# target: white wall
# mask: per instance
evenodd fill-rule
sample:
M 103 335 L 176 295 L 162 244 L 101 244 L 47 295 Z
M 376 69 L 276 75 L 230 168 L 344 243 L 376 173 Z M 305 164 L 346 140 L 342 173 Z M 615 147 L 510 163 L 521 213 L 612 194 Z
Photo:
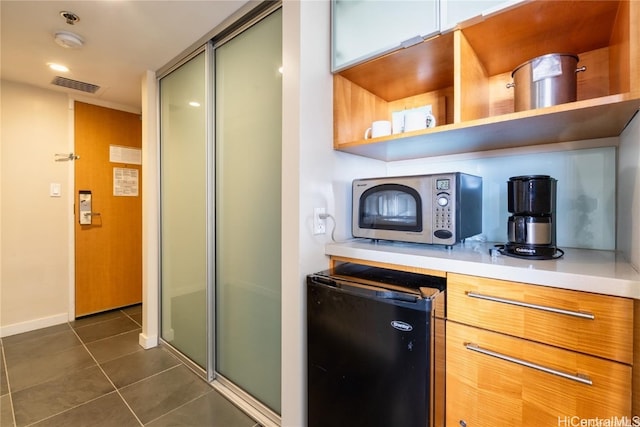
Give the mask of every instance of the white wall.
M 618 213 L 617 224 L 618 250 L 622 252 L 625 258 L 633 265 L 636 270 L 640 271 L 640 220 L 640 173 L 640 118 L 638 113 L 621 135 L 620 140 L 618 167 L 618 188 L 617 197 Z
M 73 202 L 73 162 L 55 162 L 55 153 L 69 153 L 73 151 L 73 99 L 64 93 L 0 79 L 1 99 L 0 136 L 1 144 L 0 167 L 0 336 L 7 336 L 65 322 L 74 318 L 74 281 L 73 239 L 74 231 Z M 136 108 L 100 101 L 87 97 L 76 97 L 79 101 L 98 104 L 108 108 L 140 113 Z M 61 183 L 61 197 L 49 197 L 50 183 Z
M 317 236 L 312 235 L 312 216 L 314 207 L 323 207 L 338 220 L 336 239 L 350 237 L 349 223 L 345 219 L 350 217 L 350 192 L 352 179 L 367 174 L 384 175 L 386 166 L 381 162 L 332 151 L 332 77 L 330 73 L 330 47 L 329 43 L 330 11 L 329 1 L 285 1 L 283 5 L 283 135 L 282 302 L 282 427 L 298 427 L 306 425 L 306 302 L 305 279 L 307 274 L 327 268 L 329 259 L 324 255 L 324 244 L 329 241 L 329 234 Z M 330 232 L 332 224 L 329 219 L 328 228 Z
M 142 331 L 139 336 L 139 344 L 145 349 L 158 345 L 159 329 L 159 232 L 159 185 L 158 178 L 159 154 L 157 128 L 158 130 L 158 104 L 156 85 L 156 76 L 154 72 L 148 70 L 142 78 L 141 90 L 142 102 L 142 162 L 144 166 L 142 170 L 142 180 L 145 184 L 142 196 L 142 214 L 143 220 L 142 229 L 142 278 L 143 320 Z
M 69 294 L 69 240 L 72 210 L 72 190 L 68 186 L 72 162 L 54 162 L 54 153 L 71 153 L 69 111 L 67 95 L 3 80 L 1 84 L 1 192 L 0 226 L 1 234 L 0 315 L 0 336 L 5 336 L 67 321 Z M 61 197 L 49 197 L 50 183 L 60 183 L 62 188 Z
M 549 175 L 557 180 L 557 204 L 555 220 L 557 227 L 557 245 L 562 248 L 583 248 L 603 250 L 616 250 L 615 224 L 616 208 L 615 200 L 616 176 L 616 147 L 620 138 L 612 137 L 583 141 L 496 150 L 491 152 L 471 153 L 388 163 L 387 173 L 391 176 L 401 175 L 437 173 L 459 171 L 481 176 L 483 180 L 483 217 L 482 238 L 487 241 L 505 243 L 507 239 L 507 220 L 510 215 L 507 208 L 507 182 L 511 176 L 526 175 Z

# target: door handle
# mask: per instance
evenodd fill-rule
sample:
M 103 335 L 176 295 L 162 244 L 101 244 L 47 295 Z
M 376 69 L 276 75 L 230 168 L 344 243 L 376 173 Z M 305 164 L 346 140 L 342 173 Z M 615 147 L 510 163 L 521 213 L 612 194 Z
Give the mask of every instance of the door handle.
M 92 225 L 92 218 L 101 216 L 100 212 L 92 212 L 92 192 L 88 190 L 80 190 L 78 195 L 79 203 L 79 221 L 80 225 Z
M 92 225 L 92 192 L 89 190 L 79 190 L 78 196 L 79 212 L 79 225 Z

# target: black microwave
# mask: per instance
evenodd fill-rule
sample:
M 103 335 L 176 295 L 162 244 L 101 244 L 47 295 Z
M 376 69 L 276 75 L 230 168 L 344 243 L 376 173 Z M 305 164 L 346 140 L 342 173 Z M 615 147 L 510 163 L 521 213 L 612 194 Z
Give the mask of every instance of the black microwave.
M 352 186 L 353 213 L 352 224 L 352 233 L 354 237 L 432 244 L 451 245 L 482 232 L 482 178 L 460 172 L 439 174 L 359 179 L 354 180 Z

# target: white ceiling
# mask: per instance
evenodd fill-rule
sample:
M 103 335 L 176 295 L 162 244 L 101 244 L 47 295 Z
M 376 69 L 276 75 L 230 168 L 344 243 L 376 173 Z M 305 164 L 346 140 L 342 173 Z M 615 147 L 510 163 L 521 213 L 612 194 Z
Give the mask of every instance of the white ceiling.
M 157 71 L 212 30 L 245 4 L 245 0 L 207 0 L 194 1 L 172 0 L 166 1 L 130 0 L 58 1 L 0 0 L 0 7 L 0 76 L 4 79 L 32 85 L 138 109 L 141 105 L 141 79 L 146 70 Z M 50 83 L 56 75 L 70 79 L 101 86 L 95 94 L 63 88 Z M 81 49 L 63 48 L 54 42 L 55 31 L 70 31 L 82 37 L 85 42 Z M 72 11 L 81 18 L 75 25 L 69 25 L 60 15 L 60 11 Z M 49 62 L 62 63 L 71 69 L 68 73 L 55 72 L 46 67 Z

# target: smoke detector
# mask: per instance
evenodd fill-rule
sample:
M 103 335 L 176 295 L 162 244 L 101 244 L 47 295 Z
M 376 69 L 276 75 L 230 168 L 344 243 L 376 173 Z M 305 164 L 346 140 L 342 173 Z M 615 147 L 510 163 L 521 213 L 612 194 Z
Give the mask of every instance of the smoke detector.
M 54 34 L 54 41 L 59 45 L 65 48 L 76 49 L 82 47 L 85 41 L 78 35 L 70 32 L 64 31 L 59 31 Z

